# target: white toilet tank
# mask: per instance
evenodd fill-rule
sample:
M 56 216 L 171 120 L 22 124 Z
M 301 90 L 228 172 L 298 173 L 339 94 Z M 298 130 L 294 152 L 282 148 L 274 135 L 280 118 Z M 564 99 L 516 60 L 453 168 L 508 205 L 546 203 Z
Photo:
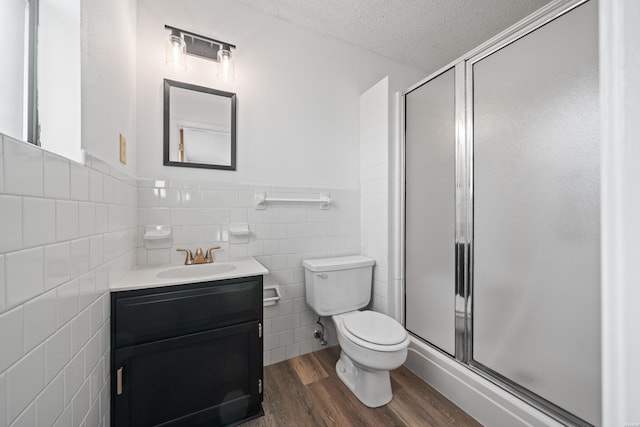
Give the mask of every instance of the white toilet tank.
M 320 316 L 329 316 L 356 310 L 365 306 L 369 303 L 371 296 L 372 274 L 374 259 L 364 256 L 350 256 L 318 259 L 304 260 L 306 297 L 307 304 Z

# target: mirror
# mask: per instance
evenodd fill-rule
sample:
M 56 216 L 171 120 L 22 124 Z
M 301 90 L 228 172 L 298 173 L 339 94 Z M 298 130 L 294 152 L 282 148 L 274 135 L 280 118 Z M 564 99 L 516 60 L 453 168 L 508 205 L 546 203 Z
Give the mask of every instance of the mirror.
M 229 170 L 236 170 L 236 95 L 232 93 L 165 79 L 164 84 L 164 165 Z

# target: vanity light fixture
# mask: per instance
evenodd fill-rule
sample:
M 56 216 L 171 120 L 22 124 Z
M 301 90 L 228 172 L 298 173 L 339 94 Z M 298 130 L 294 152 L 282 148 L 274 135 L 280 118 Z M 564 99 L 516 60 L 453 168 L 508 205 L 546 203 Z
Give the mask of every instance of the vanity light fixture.
M 166 47 L 166 65 L 178 71 L 186 71 L 186 55 L 190 55 L 217 62 L 217 78 L 224 81 L 233 81 L 235 77 L 235 69 L 232 51 L 236 46 L 232 44 L 214 39 L 174 27 L 165 25 L 165 29 L 169 31 Z

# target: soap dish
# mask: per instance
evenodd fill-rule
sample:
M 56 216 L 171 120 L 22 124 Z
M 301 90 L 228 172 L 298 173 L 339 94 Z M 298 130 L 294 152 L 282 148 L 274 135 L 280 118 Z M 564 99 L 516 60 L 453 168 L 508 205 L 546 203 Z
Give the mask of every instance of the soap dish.
M 250 232 L 249 227 L 247 223 L 230 223 L 229 226 L 230 243 L 238 244 L 241 243 L 248 243 L 249 241 Z
M 229 231 L 232 235 L 241 236 L 248 235 L 250 232 L 249 228 L 247 223 L 230 223 L 229 226 Z
M 156 249 L 171 248 L 171 225 L 146 225 L 145 228 L 145 232 L 143 236 L 145 241 L 145 248 L 150 249 Z

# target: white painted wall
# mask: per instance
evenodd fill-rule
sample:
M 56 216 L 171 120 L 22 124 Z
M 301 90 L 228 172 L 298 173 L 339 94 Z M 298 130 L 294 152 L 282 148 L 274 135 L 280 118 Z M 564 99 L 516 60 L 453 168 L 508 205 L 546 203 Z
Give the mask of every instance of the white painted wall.
M 640 425 L 640 311 L 637 304 L 640 299 L 640 271 L 638 267 L 640 232 L 640 193 L 637 186 L 640 181 L 640 121 L 640 44 L 640 28 L 637 24 L 640 19 L 640 3 L 635 0 L 601 0 L 599 12 L 600 18 L 600 71 L 602 126 L 602 261 L 602 425 L 606 427 Z
M 412 68 L 325 36 L 320 35 L 229 0 L 204 1 L 140 0 L 138 6 L 138 109 L 137 113 L 138 145 L 138 176 L 152 178 L 208 179 L 226 182 L 313 186 L 352 189 L 359 188 L 359 95 L 385 76 L 390 75 L 390 85 L 403 89 L 425 74 Z M 238 93 L 238 170 L 234 172 L 162 167 L 162 78 L 167 78 Z M 236 82 L 231 84 L 220 84 L 215 80 L 216 63 L 192 57 L 187 58 L 187 71 L 180 74 L 164 67 L 165 23 L 236 44 Z
M 45 149 L 76 161 L 82 161 L 81 144 L 81 37 L 80 0 L 39 0 L 39 13 L 37 61 L 38 73 L 38 112 L 40 127 L 40 145 Z
M 81 88 L 82 116 L 82 149 L 108 163 L 113 167 L 132 175 L 136 175 L 136 0 L 82 0 L 81 16 L 82 34 L 82 84 Z M 120 132 L 127 138 L 127 163 L 123 166 L 119 161 L 119 136 Z
M 361 206 L 360 215 L 361 239 L 361 253 L 375 259 L 373 294 L 373 309 L 380 312 L 389 313 L 389 264 L 388 260 L 389 250 L 388 244 L 389 240 L 389 194 L 388 190 L 389 168 L 389 128 L 390 124 L 389 105 L 389 78 L 385 77 L 360 96 L 360 187 Z
M 24 113 L 25 81 L 25 43 L 24 45 L 26 6 L 25 0 L 2 0 L 0 4 L 0 40 L 4 41 L 0 46 L 0 55 L 2 66 L 0 66 L 0 131 L 15 138 L 23 139 Z
M 404 114 L 404 99 L 401 92 L 397 91 L 393 94 L 390 106 L 390 126 L 389 163 L 389 201 L 390 205 L 389 214 L 389 305 L 389 315 L 404 325 L 404 232 L 404 130 L 403 124 Z

